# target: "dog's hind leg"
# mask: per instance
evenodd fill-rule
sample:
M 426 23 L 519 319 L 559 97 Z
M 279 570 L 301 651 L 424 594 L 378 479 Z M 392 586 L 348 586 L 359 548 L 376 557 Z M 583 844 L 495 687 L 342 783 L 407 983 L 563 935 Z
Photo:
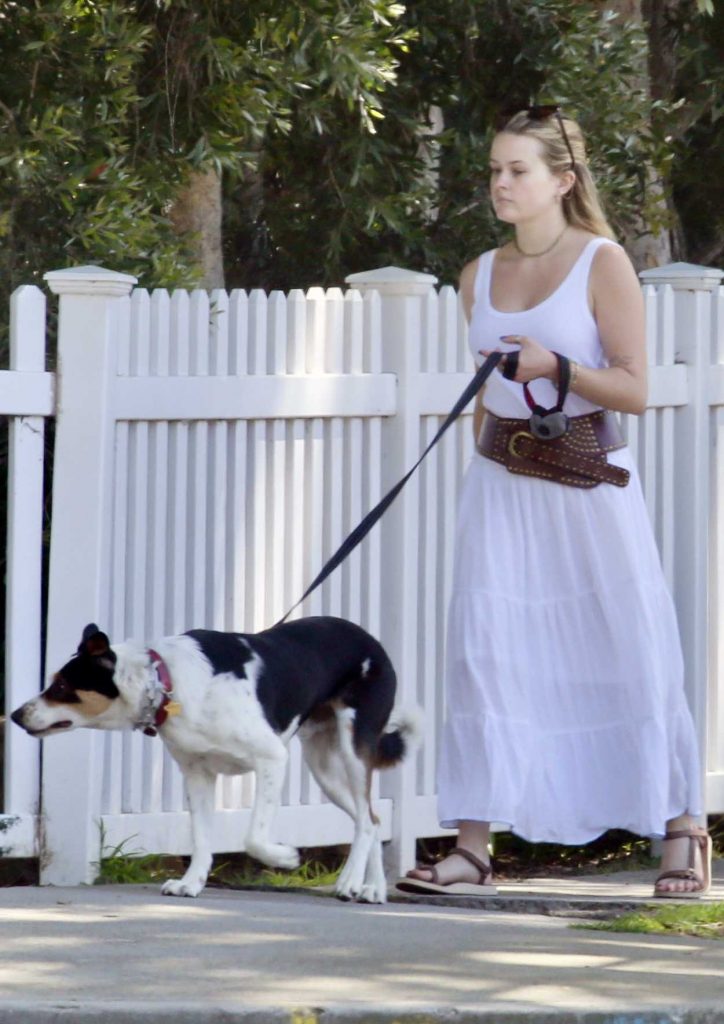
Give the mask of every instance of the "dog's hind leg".
M 355 830 L 349 854 L 336 885 L 336 893 L 342 899 L 357 899 L 367 902 L 381 903 L 386 901 L 386 884 L 384 875 L 378 821 L 374 815 L 370 803 L 371 767 L 358 754 L 353 743 L 354 709 L 347 708 L 336 710 L 337 728 L 337 739 L 353 802 Z
M 386 890 L 381 847 L 375 824 L 369 814 L 369 804 L 367 799 L 366 768 L 357 756 L 352 745 L 344 753 L 340 736 L 349 736 L 354 713 L 350 710 L 335 712 L 330 709 L 327 714 L 308 721 L 300 729 L 298 734 L 301 742 L 305 761 L 326 796 L 349 815 L 355 823 L 355 839 L 337 885 L 337 894 L 344 899 L 357 898 L 366 902 L 385 902 Z M 374 835 L 367 854 L 368 837 L 357 833 L 367 833 L 365 826 L 358 828 L 358 820 L 367 823 L 374 828 Z
M 344 811 L 355 821 L 356 815 L 355 799 L 349 784 L 346 765 L 340 749 L 337 734 L 338 728 L 335 714 L 330 710 L 328 716 L 319 719 L 306 721 L 300 728 L 297 734 L 301 743 L 304 760 L 324 794 L 337 806 Z
M 248 854 L 266 865 L 288 869 L 295 869 L 299 864 L 299 853 L 293 846 L 271 842 L 269 838 L 274 814 L 280 802 L 288 757 L 286 748 L 280 743 L 278 756 L 256 757 L 255 764 L 256 788 L 249 829 L 244 847 Z
M 190 810 L 192 835 L 192 855 L 187 871 L 181 879 L 171 879 L 165 882 L 161 890 L 164 895 L 195 897 L 199 895 L 206 883 L 212 862 L 211 839 L 212 832 L 216 774 L 196 766 L 191 769 L 184 770 L 184 774 Z

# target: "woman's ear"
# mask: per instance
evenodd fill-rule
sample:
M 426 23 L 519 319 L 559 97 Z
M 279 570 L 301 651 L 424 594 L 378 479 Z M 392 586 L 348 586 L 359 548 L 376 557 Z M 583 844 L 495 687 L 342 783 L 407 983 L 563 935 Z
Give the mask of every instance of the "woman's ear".
M 569 198 L 575 185 L 576 179 L 575 171 L 569 170 L 561 173 L 559 180 L 559 193 L 562 198 Z

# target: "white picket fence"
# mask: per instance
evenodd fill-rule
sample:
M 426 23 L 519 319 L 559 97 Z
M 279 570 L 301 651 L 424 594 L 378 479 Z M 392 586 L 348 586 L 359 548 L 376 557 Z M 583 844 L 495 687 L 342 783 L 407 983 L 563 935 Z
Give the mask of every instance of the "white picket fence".
M 272 624 L 295 602 L 328 556 L 384 492 L 414 463 L 469 379 L 471 366 L 457 294 L 426 275 L 389 268 L 349 278 L 350 289 L 282 293 L 131 291 L 134 279 L 93 267 L 47 274 L 48 285 L 60 298 L 58 375 L 43 369 L 44 299 L 38 288 L 21 288 L 13 298 L 12 368 L 0 376 L 0 413 L 11 417 L 11 440 L 6 703 L 9 710 L 37 691 L 40 683 L 40 553 L 43 422 L 56 413 L 47 631 L 48 672 L 72 654 L 85 623 L 97 620 L 115 638 L 152 638 L 198 626 L 251 632 Z M 711 812 L 724 811 L 724 695 L 715 609 L 724 576 L 718 565 L 721 480 L 717 441 L 724 402 L 724 339 L 721 272 L 678 265 L 644 274 L 652 374 L 649 410 L 639 419 L 624 417 L 627 436 L 638 460 L 666 574 L 677 600 L 688 670 L 687 684 L 706 758 L 707 804 Z M 442 712 L 442 659 L 457 491 L 473 446 L 467 414 L 435 449 L 367 540 L 295 614 L 337 614 L 361 623 L 383 641 L 398 669 L 399 703 L 423 707 L 426 737 L 416 760 L 382 777 L 376 797 L 392 871 L 412 861 L 415 837 L 439 834 L 435 806 L 435 767 Z M 41 770 L 38 744 L 8 727 L 0 854 L 41 856 L 41 880 L 58 884 L 92 880 L 103 832 L 105 846 L 151 852 L 188 853 L 190 832 L 179 773 L 158 741 L 136 734 L 75 733 L 45 742 Z M 352 828 L 343 814 L 324 800 L 294 747 L 276 831 L 285 842 L 313 846 L 350 841 Z M 253 777 L 220 778 L 213 840 L 216 851 L 241 850 L 253 792 Z

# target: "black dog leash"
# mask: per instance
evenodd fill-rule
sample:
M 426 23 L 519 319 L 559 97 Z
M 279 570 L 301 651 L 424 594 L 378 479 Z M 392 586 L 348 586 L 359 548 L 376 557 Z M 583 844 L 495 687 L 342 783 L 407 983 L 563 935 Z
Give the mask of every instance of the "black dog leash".
M 426 456 L 477 393 L 503 357 L 503 353 L 493 351 L 485 360 L 461 395 L 434 437 L 415 464 L 401 480 L 393 487 L 348 536 L 326 563 L 320 572 L 302 596 L 276 625 L 283 623 L 294 610 L 339 566 L 370 531 L 394 500 Z

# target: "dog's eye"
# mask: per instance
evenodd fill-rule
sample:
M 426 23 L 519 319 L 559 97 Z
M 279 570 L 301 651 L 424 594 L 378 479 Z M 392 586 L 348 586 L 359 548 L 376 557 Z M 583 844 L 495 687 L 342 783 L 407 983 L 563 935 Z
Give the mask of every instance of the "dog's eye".
M 50 687 L 46 689 L 44 696 L 50 700 L 67 702 L 77 700 L 75 693 L 65 680 L 58 678 L 53 681 Z

